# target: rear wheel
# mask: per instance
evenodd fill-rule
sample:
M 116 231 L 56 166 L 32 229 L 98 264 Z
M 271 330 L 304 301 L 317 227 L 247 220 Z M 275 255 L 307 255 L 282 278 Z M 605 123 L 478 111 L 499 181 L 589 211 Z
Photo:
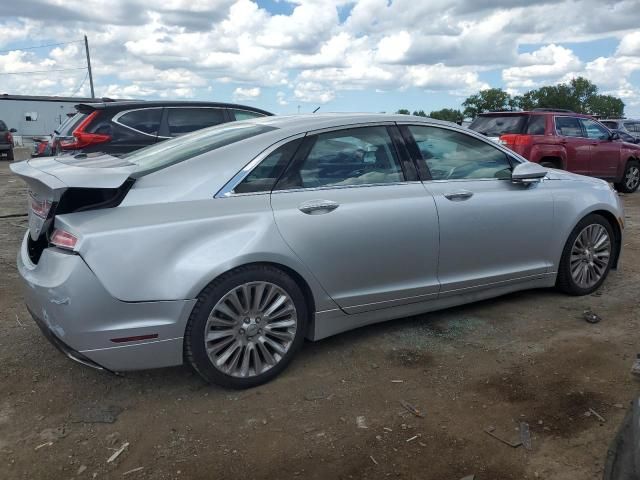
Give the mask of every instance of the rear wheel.
M 640 185 L 640 164 L 636 161 L 629 161 L 626 165 L 622 180 L 621 182 L 615 184 L 616 189 L 624 193 L 632 193 L 636 191 Z
M 557 288 L 571 295 L 587 295 L 598 289 L 602 284 L 608 275 L 615 253 L 616 246 L 612 226 L 602 215 L 592 214 L 581 220 L 571 233 L 565 246 L 559 268 L 557 283 Z
M 9 149 L 7 152 L 7 160 L 9 161 L 13 161 L 14 159 L 13 149 Z
M 268 266 L 250 266 L 237 269 L 222 276 L 206 288 L 199 297 L 189 320 L 185 336 L 185 355 L 193 367 L 206 381 L 232 388 L 247 388 L 256 386 L 271 380 L 285 368 L 303 342 L 308 316 L 304 295 L 297 283 L 281 270 Z

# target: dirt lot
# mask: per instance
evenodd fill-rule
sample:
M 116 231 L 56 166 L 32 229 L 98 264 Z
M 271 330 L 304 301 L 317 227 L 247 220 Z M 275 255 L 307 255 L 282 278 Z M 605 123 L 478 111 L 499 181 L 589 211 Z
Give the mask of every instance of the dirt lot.
M 475 473 L 476 480 L 521 479 L 600 479 L 607 447 L 640 383 L 628 372 L 638 350 L 640 262 L 640 194 L 624 196 L 628 222 L 621 270 L 612 274 L 601 290 L 590 297 L 572 298 L 550 291 L 530 291 L 464 307 L 364 328 L 306 346 L 290 368 L 276 381 L 253 390 L 237 392 L 206 385 L 187 367 L 132 373 L 120 378 L 73 364 L 47 343 L 23 307 L 14 257 L 26 225 L 25 217 L 0 218 L 0 479 L 140 478 L 151 479 L 302 478 L 391 478 L 453 480 Z M 20 181 L 10 177 L 6 161 L 0 164 L 0 217 L 24 212 L 25 199 Z M 510 440 L 519 438 L 518 427 L 522 420 L 530 425 L 533 449 L 513 448 L 489 436 L 483 429 L 493 425 L 496 434 Z M 604 318 L 599 324 L 588 324 L 580 317 L 588 307 Z M 400 401 L 410 402 L 424 413 L 423 419 L 406 412 Z M 112 462 L 106 461 L 126 442 L 129 446 Z M 586 414 L 591 408 L 607 421 Z

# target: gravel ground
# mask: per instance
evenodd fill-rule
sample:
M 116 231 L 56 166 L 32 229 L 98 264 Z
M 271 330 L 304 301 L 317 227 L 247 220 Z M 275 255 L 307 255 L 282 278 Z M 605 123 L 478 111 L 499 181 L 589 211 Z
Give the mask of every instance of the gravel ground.
M 0 162 L 0 455 L 0 479 L 140 478 L 145 479 L 310 478 L 387 478 L 455 480 L 474 473 L 477 480 L 518 479 L 601 479 L 606 450 L 630 400 L 638 394 L 640 384 L 629 372 L 638 347 L 640 261 L 636 257 L 640 248 L 640 194 L 624 196 L 628 225 L 620 271 L 612 273 L 602 289 L 589 297 L 573 298 L 548 290 L 528 291 L 463 307 L 367 327 L 312 344 L 308 343 L 287 371 L 270 384 L 240 393 L 206 385 L 187 367 L 131 373 L 120 377 L 95 371 L 70 362 L 45 341 L 22 304 L 15 257 L 26 223 L 25 201 L 22 183 L 9 175 L 7 162 Z M 488 435 L 486 429 L 509 441 L 518 439 L 520 422 L 529 423 L 532 449 L 514 448 Z M 603 318 L 599 324 L 587 324 L 581 316 L 589 308 Z M 417 407 L 422 417 L 409 413 L 402 403 Z M 107 460 L 127 445 L 112 462 Z

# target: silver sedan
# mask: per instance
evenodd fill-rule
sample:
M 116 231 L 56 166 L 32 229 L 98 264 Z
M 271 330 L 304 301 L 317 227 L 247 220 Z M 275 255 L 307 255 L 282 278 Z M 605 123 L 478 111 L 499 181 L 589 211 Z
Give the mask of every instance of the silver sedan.
M 10 165 L 29 185 L 29 227 L 18 256 L 18 267 L 24 281 L 27 307 L 46 336 L 71 358 L 97 368 L 119 371 L 190 364 L 208 381 L 235 388 L 256 386 L 280 374 L 306 339 L 316 340 L 361 326 L 485 299 L 524 289 L 553 287 L 572 295 L 587 295 L 599 287 L 619 260 L 624 216 L 617 193 L 604 181 L 541 167 L 473 132 L 445 122 L 402 115 L 328 114 L 268 118 L 232 123 L 199 131 L 120 157 L 82 155 L 31 160 Z

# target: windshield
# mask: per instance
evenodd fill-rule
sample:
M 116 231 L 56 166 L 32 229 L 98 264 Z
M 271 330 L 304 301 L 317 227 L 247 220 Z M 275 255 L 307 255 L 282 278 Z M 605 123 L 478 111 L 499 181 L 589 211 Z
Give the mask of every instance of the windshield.
M 617 129 L 617 122 L 613 121 L 601 121 L 601 123 L 610 129 Z
M 210 151 L 244 140 L 269 131 L 277 129 L 271 126 L 243 123 L 229 123 L 200 130 L 141 149 L 124 156 L 128 162 L 138 165 L 137 176 L 143 175 L 189 159 Z
M 470 129 L 488 136 L 500 136 L 504 134 L 518 134 L 523 133 L 524 126 L 528 115 L 487 115 L 477 117 L 469 126 Z

